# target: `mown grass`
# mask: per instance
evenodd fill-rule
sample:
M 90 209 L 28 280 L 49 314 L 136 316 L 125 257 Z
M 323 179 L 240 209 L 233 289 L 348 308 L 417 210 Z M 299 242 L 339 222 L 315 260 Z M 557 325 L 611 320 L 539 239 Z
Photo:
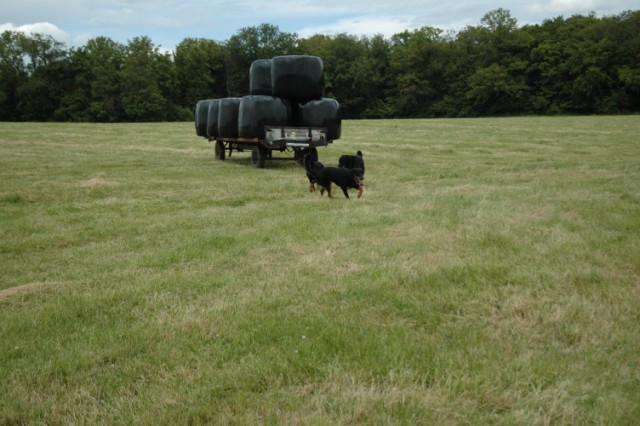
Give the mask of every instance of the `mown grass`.
M 294 162 L 272 161 L 262 170 L 250 168 L 248 153 L 236 153 L 224 163 L 214 160 L 212 145 L 195 135 L 192 124 L 0 124 L 0 291 L 14 289 L 0 300 L 0 424 L 152 424 L 357 423 L 382 424 L 634 424 L 640 416 L 640 144 L 640 119 L 630 116 L 429 120 L 345 121 L 342 139 L 319 153 L 324 164 L 337 164 L 338 155 L 363 150 L 367 166 L 365 194 L 361 200 L 328 200 L 307 192 L 305 172 Z

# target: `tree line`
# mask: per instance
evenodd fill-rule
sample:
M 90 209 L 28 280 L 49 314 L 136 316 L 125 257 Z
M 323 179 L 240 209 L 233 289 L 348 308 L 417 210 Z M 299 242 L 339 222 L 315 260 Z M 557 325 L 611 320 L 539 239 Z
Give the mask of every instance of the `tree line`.
M 540 24 L 519 26 L 508 10 L 498 9 L 484 15 L 479 24 L 451 33 L 429 26 L 391 36 L 315 35 L 304 39 L 270 24 L 244 28 L 223 42 L 201 38 L 186 38 L 179 43 L 173 52 L 163 52 L 147 37 L 136 37 L 124 45 L 106 37 L 93 38 L 80 48 L 68 48 L 50 36 L 6 31 L 0 35 L 0 121 L 65 121 L 96 122 L 192 120 L 195 103 L 201 99 L 242 96 L 248 94 L 250 65 L 253 60 L 289 54 L 317 55 L 324 60 L 326 95 L 340 101 L 343 118 L 454 117 L 537 114 L 605 114 L 640 112 L 640 11 L 630 11 L 614 16 L 579 15 L 549 19 Z

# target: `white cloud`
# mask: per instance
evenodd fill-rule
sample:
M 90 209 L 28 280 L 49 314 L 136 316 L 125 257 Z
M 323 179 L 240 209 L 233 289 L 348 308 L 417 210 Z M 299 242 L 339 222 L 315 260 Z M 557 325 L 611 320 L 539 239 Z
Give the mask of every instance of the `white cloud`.
M 631 9 L 631 1 L 619 0 L 552 0 L 548 1 L 531 3 L 526 9 L 534 13 L 541 14 L 546 14 L 549 19 L 559 14 L 587 14 L 593 11 L 608 14 L 622 11 L 626 9 Z
M 341 19 L 334 23 L 324 25 L 307 27 L 298 31 L 298 35 L 303 38 L 317 34 L 334 35 L 344 33 L 352 35 L 359 35 L 372 36 L 380 34 L 388 38 L 405 30 L 411 30 L 415 28 L 410 19 L 398 18 L 370 17 L 355 17 L 353 18 Z
M 591 10 L 596 9 L 602 6 L 607 4 L 609 2 L 605 2 L 597 0 L 553 0 L 549 3 L 548 10 L 558 13 L 561 13 L 566 11 L 587 10 Z
M 70 37 L 68 33 L 59 28 L 55 25 L 48 22 L 41 22 L 39 23 L 28 24 L 17 26 L 11 23 L 0 24 L 0 32 L 9 31 L 19 32 L 30 35 L 37 34 L 43 34 L 52 36 L 56 40 L 62 42 L 66 42 L 70 41 Z

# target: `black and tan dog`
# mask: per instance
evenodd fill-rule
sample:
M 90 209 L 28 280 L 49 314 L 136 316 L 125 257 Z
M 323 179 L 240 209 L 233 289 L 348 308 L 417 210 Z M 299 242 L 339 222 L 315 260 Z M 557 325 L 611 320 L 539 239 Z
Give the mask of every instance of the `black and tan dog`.
M 320 163 L 314 160 L 308 153 L 304 159 L 305 168 L 308 177 L 312 176 L 313 180 L 321 187 L 321 196 L 326 189 L 329 198 L 334 198 L 331 191 L 333 182 L 341 188 L 346 198 L 349 198 L 348 189 L 354 188 L 358 190 L 358 199 L 362 196 L 364 189 L 363 174 L 363 170 L 359 168 L 350 169 L 341 167 L 325 167 Z
M 342 155 L 339 159 L 338 167 L 348 168 L 349 169 L 353 169 L 358 168 L 362 170 L 363 177 L 364 177 L 365 167 L 363 156 L 362 152 L 358 150 L 356 155 Z

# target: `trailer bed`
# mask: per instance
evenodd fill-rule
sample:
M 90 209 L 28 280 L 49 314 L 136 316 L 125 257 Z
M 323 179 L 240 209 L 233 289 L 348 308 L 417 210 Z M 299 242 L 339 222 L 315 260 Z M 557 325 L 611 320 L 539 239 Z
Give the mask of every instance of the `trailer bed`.
M 230 157 L 233 151 L 242 152 L 246 150 L 251 150 L 251 160 L 253 167 L 264 168 L 267 159 L 272 159 L 272 151 L 293 151 L 294 155 L 292 159 L 301 163 L 305 154 L 315 150 L 319 146 L 326 146 L 334 141 L 327 139 L 327 129 L 323 127 L 301 127 L 279 126 L 265 126 L 264 138 L 231 138 L 219 137 L 209 138 L 210 141 L 215 141 L 215 157 L 219 160 L 224 160 L 227 152 Z

